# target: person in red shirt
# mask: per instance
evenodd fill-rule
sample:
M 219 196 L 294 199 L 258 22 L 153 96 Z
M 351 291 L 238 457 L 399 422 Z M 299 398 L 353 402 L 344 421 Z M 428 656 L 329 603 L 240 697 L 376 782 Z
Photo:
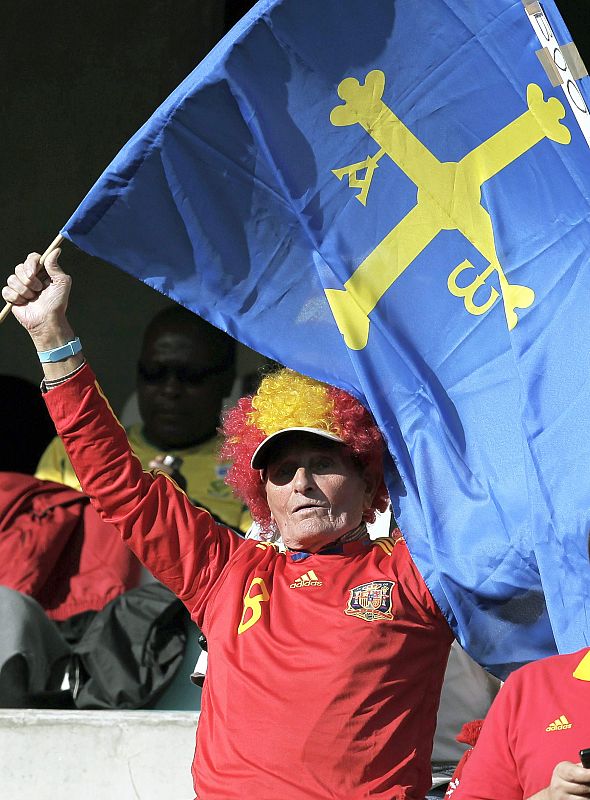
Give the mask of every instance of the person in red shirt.
M 570 800 L 581 797 L 590 797 L 590 769 L 584 769 L 579 760 L 579 751 L 590 746 L 590 647 L 576 653 L 554 656 L 531 663 L 511 674 L 495 699 L 485 720 L 476 744 L 457 782 L 452 783 L 447 796 L 453 800 Z
M 139 563 L 121 541 L 115 528 L 101 520 L 85 495 L 61 484 L 39 480 L 30 475 L 0 470 L 0 647 L 0 708 L 31 707 L 74 707 L 72 693 L 60 690 L 66 669 L 73 656 L 73 645 L 78 643 L 96 615 L 114 600 L 137 585 L 139 577 Z
M 43 362 L 47 405 L 84 489 L 103 517 L 118 528 L 124 541 L 155 576 L 177 594 L 207 638 L 209 658 L 192 772 L 198 800 L 238 800 L 246 796 L 267 800 L 422 800 L 430 785 L 430 756 L 440 692 L 452 634 L 417 570 L 399 533 L 371 542 L 365 527 L 388 502 L 383 477 L 383 438 L 366 409 L 345 392 L 284 369 L 265 378 L 255 396 L 243 399 L 225 420 L 226 456 L 234 462 L 226 479 L 247 503 L 252 516 L 267 534 L 267 541 L 246 540 L 193 505 L 167 474 L 143 472 L 83 356 L 65 315 L 70 283 L 53 254 L 46 260 L 47 281 L 36 278 L 39 256 L 33 253 L 9 278 L 2 295 L 30 335 Z M 278 532 L 286 549 L 272 542 Z

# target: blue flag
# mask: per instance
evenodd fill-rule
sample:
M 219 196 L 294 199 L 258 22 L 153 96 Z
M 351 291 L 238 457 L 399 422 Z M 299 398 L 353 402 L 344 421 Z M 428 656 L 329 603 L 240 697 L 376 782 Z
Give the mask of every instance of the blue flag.
M 371 409 L 384 434 L 398 471 L 389 464 L 389 484 L 396 516 L 428 586 L 462 642 L 480 662 L 502 677 L 521 662 L 590 644 L 590 571 L 587 548 L 590 514 L 590 125 L 588 84 L 566 44 L 571 40 L 552 0 L 525 5 L 519 0 L 321 0 L 263 0 L 236 26 L 154 114 L 113 161 L 62 231 L 75 245 L 118 266 L 201 315 L 251 347 L 295 369 L 350 391 Z

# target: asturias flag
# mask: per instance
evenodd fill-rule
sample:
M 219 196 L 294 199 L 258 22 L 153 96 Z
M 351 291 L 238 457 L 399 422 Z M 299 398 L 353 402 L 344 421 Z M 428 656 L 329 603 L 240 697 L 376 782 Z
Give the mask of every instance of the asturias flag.
M 66 225 L 63 234 L 85 250 L 115 264 L 215 323 L 248 345 L 296 369 L 350 390 L 370 407 L 384 433 L 400 474 L 389 480 L 395 514 L 432 592 L 472 655 L 502 676 L 515 664 L 560 650 L 572 650 L 590 642 L 590 567 L 586 548 L 590 521 L 590 125 L 587 84 L 566 45 L 570 39 L 553 1 L 481 0 L 262 0 L 185 80 L 119 154 Z M 563 81 L 554 88 L 545 67 Z

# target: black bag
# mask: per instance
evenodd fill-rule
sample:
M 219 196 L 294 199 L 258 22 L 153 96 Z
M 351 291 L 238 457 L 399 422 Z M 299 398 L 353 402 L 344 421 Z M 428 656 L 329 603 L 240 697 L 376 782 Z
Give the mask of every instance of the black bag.
M 189 616 L 185 607 L 169 589 L 158 583 L 151 583 L 120 595 L 95 614 L 79 641 L 72 646 L 73 658 L 69 678 L 76 707 L 82 709 L 139 709 L 153 704 L 172 680 L 181 662 L 185 649 Z

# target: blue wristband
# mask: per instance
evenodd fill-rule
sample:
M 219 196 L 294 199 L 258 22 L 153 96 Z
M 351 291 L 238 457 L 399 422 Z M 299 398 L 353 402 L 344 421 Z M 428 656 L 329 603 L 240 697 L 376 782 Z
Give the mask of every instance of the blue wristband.
M 59 347 L 46 351 L 38 351 L 38 356 L 41 363 L 52 363 L 62 361 L 77 354 L 83 349 L 79 338 L 77 338 Z

